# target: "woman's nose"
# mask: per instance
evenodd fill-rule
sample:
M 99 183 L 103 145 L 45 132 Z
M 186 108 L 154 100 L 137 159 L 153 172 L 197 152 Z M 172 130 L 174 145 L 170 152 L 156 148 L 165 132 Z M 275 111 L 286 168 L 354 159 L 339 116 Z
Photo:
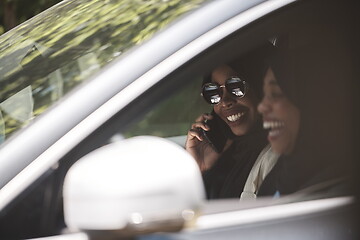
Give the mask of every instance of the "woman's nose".
M 227 92 L 228 91 L 224 88 L 222 88 L 222 92 L 221 105 L 224 107 L 229 107 L 233 105 L 236 101 L 234 96 Z
M 270 108 L 270 107 L 265 98 L 265 96 L 258 105 L 257 108 L 257 109 L 260 114 L 264 114 L 268 112 L 269 112 Z

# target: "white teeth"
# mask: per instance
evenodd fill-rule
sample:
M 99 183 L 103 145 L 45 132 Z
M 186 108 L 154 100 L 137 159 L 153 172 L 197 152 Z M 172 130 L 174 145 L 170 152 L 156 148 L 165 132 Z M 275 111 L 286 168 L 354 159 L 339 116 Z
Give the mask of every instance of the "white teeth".
M 241 118 L 245 113 L 243 111 L 242 113 L 238 113 L 233 115 L 228 116 L 227 118 L 230 122 L 234 122 Z
M 266 129 L 270 129 L 279 128 L 284 126 L 284 122 L 276 121 L 271 121 L 273 122 L 266 121 L 268 122 L 263 122 L 263 128 Z
M 273 137 L 279 135 L 280 134 L 280 130 L 276 129 L 274 130 L 269 131 L 269 136 Z

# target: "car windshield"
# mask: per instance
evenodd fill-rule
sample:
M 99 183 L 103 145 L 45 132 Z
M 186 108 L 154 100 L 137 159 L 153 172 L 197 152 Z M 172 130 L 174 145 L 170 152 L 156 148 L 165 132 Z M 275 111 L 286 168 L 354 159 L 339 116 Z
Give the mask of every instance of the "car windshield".
M 0 144 L 18 130 L 26 125 L 60 99 L 73 88 L 86 80 L 116 58 L 122 55 L 132 47 L 141 43 L 162 28 L 185 13 L 199 6 L 204 0 L 188 0 L 184 1 L 176 0 L 142 1 L 124 0 L 71 0 L 62 2 L 35 17 L 0 37 Z

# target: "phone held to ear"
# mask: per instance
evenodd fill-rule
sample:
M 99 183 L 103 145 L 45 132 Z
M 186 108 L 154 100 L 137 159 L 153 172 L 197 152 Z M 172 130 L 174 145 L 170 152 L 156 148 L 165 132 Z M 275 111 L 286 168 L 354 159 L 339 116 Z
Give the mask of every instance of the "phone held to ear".
M 228 138 L 227 131 L 231 131 L 229 126 L 213 111 L 212 110 L 211 114 L 213 117 L 213 119 L 204 121 L 206 122 L 204 123 L 209 126 L 210 130 L 208 131 L 202 130 L 203 135 L 217 153 L 221 153 L 223 150 L 225 145 Z

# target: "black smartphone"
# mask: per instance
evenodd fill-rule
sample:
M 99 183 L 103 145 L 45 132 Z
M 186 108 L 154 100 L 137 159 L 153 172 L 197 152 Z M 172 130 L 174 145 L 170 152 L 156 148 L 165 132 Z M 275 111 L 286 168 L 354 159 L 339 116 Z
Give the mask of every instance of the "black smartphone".
M 202 129 L 203 135 L 205 138 L 211 145 L 216 152 L 221 153 L 223 150 L 226 142 L 229 137 L 229 132 L 231 132 L 231 130 L 229 126 L 213 111 L 212 110 L 211 114 L 214 118 L 210 120 L 206 120 L 205 122 L 210 128 L 209 132 Z

